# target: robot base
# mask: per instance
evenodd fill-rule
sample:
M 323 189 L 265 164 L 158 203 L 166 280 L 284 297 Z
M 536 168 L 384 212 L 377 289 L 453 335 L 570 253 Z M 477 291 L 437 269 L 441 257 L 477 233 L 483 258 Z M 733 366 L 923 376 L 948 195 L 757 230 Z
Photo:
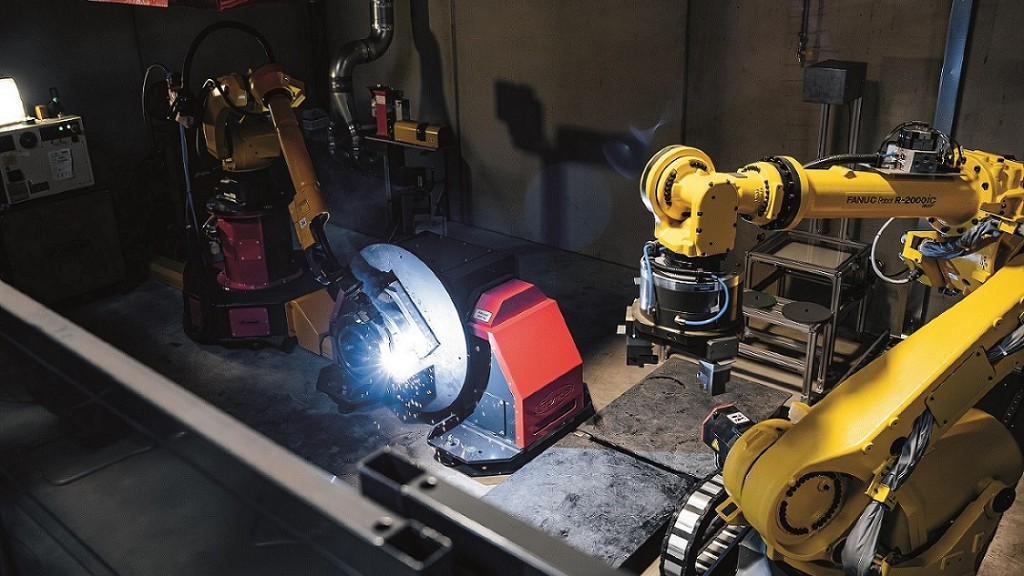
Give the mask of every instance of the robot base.
M 220 285 L 214 276 L 220 272 L 216 268 L 199 272 L 185 269 L 183 280 L 183 325 L 186 335 L 199 343 L 258 347 L 263 346 L 274 346 L 290 352 L 296 342 L 289 321 L 288 309 L 292 301 L 324 288 L 308 273 L 283 284 L 259 290 L 230 290 Z

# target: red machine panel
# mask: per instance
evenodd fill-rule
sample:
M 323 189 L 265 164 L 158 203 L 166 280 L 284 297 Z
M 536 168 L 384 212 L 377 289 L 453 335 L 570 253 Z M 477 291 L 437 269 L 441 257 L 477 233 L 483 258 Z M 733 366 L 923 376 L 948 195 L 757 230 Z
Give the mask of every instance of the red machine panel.
M 248 307 L 246 308 L 234 308 L 229 310 L 228 313 L 232 336 L 237 337 L 258 337 L 269 336 L 271 333 L 269 312 L 266 307 Z
M 581 411 L 584 406 L 584 392 L 582 374 L 582 360 L 556 302 L 543 294 L 536 286 L 520 280 L 511 280 L 483 294 L 477 303 L 471 323 L 475 335 L 488 341 L 511 390 L 515 403 L 516 445 L 525 448 Z

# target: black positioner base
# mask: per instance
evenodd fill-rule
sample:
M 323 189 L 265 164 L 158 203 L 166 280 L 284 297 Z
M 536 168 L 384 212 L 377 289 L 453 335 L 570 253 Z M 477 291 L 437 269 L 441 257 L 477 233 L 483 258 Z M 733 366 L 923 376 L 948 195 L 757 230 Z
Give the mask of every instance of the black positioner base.
M 435 459 L 439 462 L 472 477 L 509 474 L 519 469 L 595 414 L 589 394 L 584 385 L 584 408 L 572 418 L 567 420 L 541 440 L 524 449 L 520 448 L 510 441 L 496 439 L 468 422 L 464 422 L 447 431 L 443 422 L 436 425 L 428 437 L 428 442 L 435 450 Z M 458 447 L 470 442 L 485 447 L 483 452 L 476 453 L 468 453 L 460 448 L 446 446 L 445 440 L 450 434 L 459 439 Z

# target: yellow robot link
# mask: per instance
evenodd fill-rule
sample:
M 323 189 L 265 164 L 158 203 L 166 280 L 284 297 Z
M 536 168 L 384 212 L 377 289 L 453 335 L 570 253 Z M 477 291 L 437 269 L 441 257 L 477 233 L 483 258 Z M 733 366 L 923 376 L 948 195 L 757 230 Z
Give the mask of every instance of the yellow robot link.
M 265 168 L 274 159 L 283 156 L 295 190 L 295 197 L 289 207 L 295 229 L 303 249 L 308 249 L 318 241 L 311 225 L 317 218 L 326 220 L 328 216 L 314 168 L 292 108 L 299 106 L 304 101 L 303 84 L 285 73 L 278 64 L 267 64 L 251 72 L 248 79 L 236 73 L 219 77 L 203 110 L 203 128 L 208 151 L 219 160 L 226 171 L 247 171 Z M 272 123 L 265 122 L 261 116 L 269 112 Z
M 847 541 L 870 502 L 885 512 L 876 546 L 867 558 L 882 575 L 974 574 L 1001 516 L 1014 498 L 1013 490 L 1024 469 L 1020 449 L 1002 424 L 992 417 L 972 408 L 992 387 L 1024 364 L 1024 328 L 1024 260 L 1021 227 L 1024 222 L 1024 164 L 981 151 L 961 151 L 945 173 L 921 175 L 874 167 L 805 169 L 790 157 L 769 158 L 729 173 L 717 173 L 709 157 L 698 149 L 674 145 L 661 151 L 649 162 L 640 185 L 643 200 L 655 216 L 655 237 L 668 250 L 693 259 L 723 254 L 733 249 L 738 216 L 767 229 L 789 230 L 805 218 L 926 218 L 934 230 L 907 233 L 903 253 L 908 264 L 922 282 L 967 293 L 963 300 L 848 379 L 796 421 L 773 419 L 756 424 L 738 439 L 724 462 L 723 476 L 728 498 L 718 511 L 730 523 L 751 525 L 767 543 L 769 557 L 811 575 L 844 574 L 844 548 L 858 545 Z M 890 479 L 909 443 L 918 443 L 912 469 L 895 484 Z

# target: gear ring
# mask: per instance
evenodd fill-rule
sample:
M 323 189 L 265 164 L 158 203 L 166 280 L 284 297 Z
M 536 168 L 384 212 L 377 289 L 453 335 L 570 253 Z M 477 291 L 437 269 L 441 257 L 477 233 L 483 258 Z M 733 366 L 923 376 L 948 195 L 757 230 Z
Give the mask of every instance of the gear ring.
M 812 530 L 818 530 L 825 526 L 835 515 L 843 501 L 843 483 L 838 473 L 828 472 L 817 472 L 808 474 L 799 479 L 786 493 L 786 499 L 779 505 L 779 524 L 788 532 L 795 535 L 806 535 Z M 794 526 L 788 517 L 789 499 L 793 498 L 809 480 L 821 478 L 831 482 L 832 500 L 825 512 L 816 520 L 812 522 L 810 527 Z

